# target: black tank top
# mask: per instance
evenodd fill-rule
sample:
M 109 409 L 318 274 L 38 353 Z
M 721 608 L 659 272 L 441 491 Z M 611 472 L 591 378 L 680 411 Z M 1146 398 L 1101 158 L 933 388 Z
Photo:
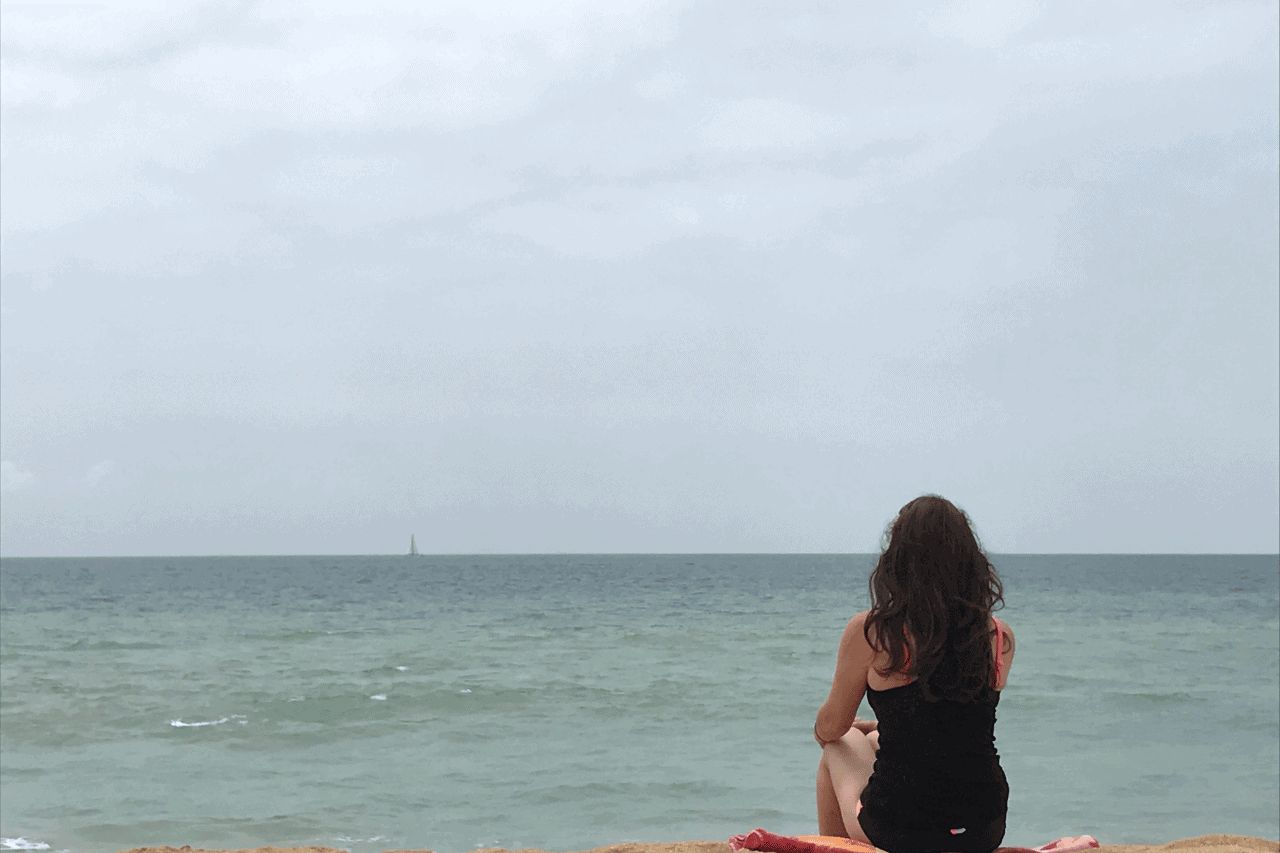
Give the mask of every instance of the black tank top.
M 903 686 L 885 690 L 867 689 L 867 698 L 878 720 L 879 748 L 871 777 L 861 796 L 864 812 L 869 810 L 882 822 L 904 829 L 949 829 L 976 826 L 1005 818 L 1009 789 L 995 746 L 994 727 L 1000 692 L 988 686 L 978 700 L 966 704 L 943 699 L 936 702 L 925 701 L 919 680 Z

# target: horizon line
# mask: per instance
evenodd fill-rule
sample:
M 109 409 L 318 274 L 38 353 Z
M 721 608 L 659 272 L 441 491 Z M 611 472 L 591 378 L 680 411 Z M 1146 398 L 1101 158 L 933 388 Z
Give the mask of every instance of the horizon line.
M 225 553 L 203 554 L 144 554 L 110 555 L 77 554 L 67 555 L 0 555 L 0 559 L 161 559 L 279 557 L 387 557 L 422 558 L 445 557 L 590 556 L 876 556 L 880 551 L 830 551 L 652 551 L 552 551 L 544 552 L 524 551 L 458 552 L 409 554 L 405 552 L 385 553 L 274 553 L 252 554 Z M 1048 552 L 1027 551 L 990 551 L 989 556 L 1268 556 L 1280 558 L 1280 552 L 1256 551 L 1057 551 Z

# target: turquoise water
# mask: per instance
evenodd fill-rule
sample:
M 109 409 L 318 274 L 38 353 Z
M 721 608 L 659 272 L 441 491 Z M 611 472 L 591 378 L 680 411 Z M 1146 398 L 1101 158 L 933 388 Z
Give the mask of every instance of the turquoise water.
M 98 853 L 154 843 L 214 847 L 321 843 L 362 853 L 400 847 L 460 851 L 492 846 L 582 850 L 624 840 L 718 839 L 759 826 L 786 833 L 816 832 L 813 788 L 818 752 L 809 730 L 829 685 L 839 633 L 849 617 L 865 607 L 870 556 L 756 555 L 6 559 L 0 562 L 0 829 L 5 846 Z M 1006 582 L 1006 618 L 1018 636 L 1018 653 L 999 710 L 997 742 L 1012 790 L 1006 844 L 1038 844 L 1066 834 L 1091 833 L 1105 843 L 1161 842 L 1215 831 L 1278 838 L 1280 577 L 1276 556 L 999 556 L 994 559 Z

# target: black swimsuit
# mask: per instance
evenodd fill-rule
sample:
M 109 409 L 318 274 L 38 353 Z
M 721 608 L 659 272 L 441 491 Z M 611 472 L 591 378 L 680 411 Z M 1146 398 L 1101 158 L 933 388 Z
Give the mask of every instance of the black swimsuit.
M 867 698 L 878 719 L 879 747 L 872 775 L 862 794 L 858 820 L 865 834 L 878 848 L 895 853 L 989 853 L 999 846 L 1004 834 L 1009 789 L 995 748 L 994 727 L 1000 692 L 989 686 L 975 702 L 961 704 L 944 699 L 933 703 L 926 701 L 919 681 L 883 691 L 867 688 Z M 997 679 L 1002 641 L 997 644 Z

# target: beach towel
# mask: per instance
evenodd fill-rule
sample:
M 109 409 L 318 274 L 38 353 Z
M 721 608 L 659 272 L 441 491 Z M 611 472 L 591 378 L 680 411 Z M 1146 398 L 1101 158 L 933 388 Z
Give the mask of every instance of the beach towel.
M 762 829 L 757 829 L 749 833 L 732 836 L 728 841 L 734 851 L 746 850 L 761 851 L 761 853 L 876 853 L 876 848 L 871 845 L 846 838 L 821 836 L 781 836 Z
M 732 836 L 728 841 L 734 851 L 749 850 L 765 853 L 876 853 L 877 848 L 869 844 L 845 838 L 822 836 L 781 836 L 762 829 L 756 829 L 749 833 Z M 1099 842 L 1090 835 L 1075 837 L 1064 837 L 1035 848 L 1015 847 L 1000 847 L 994 853 L 1069 853 L 1099 847 Z

